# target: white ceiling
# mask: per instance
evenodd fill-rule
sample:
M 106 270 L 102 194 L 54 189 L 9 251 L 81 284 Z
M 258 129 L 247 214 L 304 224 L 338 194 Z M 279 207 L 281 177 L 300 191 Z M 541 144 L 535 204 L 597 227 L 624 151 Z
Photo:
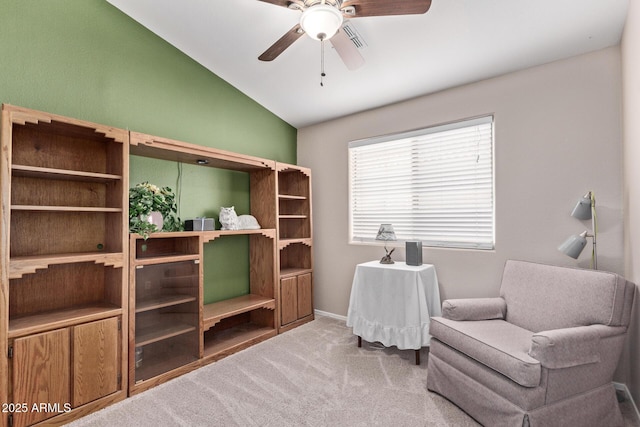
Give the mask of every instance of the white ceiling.
M 349 72 L 329 43 L 326 47 L 324 87 L 320 87 L 320 43 L 304 35 L 272 62 L 261 62 L 256 58 L 299 21 L 300 12 L 254 0 L 106 0 L 290 124 L 297 128 L 518 70 L 619 44 L 629 0 L 433 0 L 430 10 L 424 15 L 357 18 L 350 20 L 368 45 L 361 53 L 366 62 L 362 68 Z

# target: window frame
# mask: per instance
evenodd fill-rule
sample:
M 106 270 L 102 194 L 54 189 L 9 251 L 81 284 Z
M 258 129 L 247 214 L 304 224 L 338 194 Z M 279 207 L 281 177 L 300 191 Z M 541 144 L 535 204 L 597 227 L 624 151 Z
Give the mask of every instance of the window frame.
M 417 240 L 421 241 L 423 246 L 428 247 L 491 251 L 495 250 L 496 238 L 496 225 L 495 220 L 496 202 L 495 131 L 495 118 L 494 113 L 478 116 L 430 126 L 423 128 L 351 141 L 348 145 L 347 159 L 348 163 L 348 243 L 356 245 L 383 245 L 385 242 L 376 241 L 374 232 L 370 237 L 360 237 L 354 236 L 354 221 L 353 168 L 352 149 L 363 146 L 397 142 L 403 140 L 424 138 L 434 134 L 441 134 L 449 131 L 490 124 L 490 142 L 489 146 L 490 172 L 491 179 L 490 188 L 490 220 L 485 222 L 490 228 L 490 242 L 486 239 L 466 242 L 458 242 L 444 239 L 440 240 L 436 239 L 429 240 L 414 238 L 403 238 L 399 235 L 397 241 L 385 243 L 389 246 L 401 246 L 406 241 Z M 393 219 L 379 222 L 393 223 Z

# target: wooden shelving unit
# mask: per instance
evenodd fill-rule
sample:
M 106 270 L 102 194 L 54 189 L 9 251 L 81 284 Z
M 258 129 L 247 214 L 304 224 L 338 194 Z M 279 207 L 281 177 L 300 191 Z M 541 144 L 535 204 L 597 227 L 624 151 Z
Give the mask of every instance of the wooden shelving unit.
M 0 270 L 0 353 L 10 356 L 0 358 L 0 402 L 72 404 L 70 413 L 1 413 L 1 424 L 19 426 L 45 421 L 60 424 L 126 397 L 127 372 L 126 329 L 121 326 L 127 323 L 127 251 L 128 165 L 128 131 L 18 107 L 2 105 L 0 180 L 2 184 Z M 41 348 L 49 348 L 48 354 L 42 355 Z
M 0 167 L 1 198 L 0 271 L 0 353 L 11 357 L 0 357 L 0 402 L 71 403 L 72 411 L 64 414 L 0 414 L 0 426 L 22 426 L 42 423 L 63 424 L 122 399 L 238 351 L 313 319 L 312 292 L 312 264 L 311 175 L 308 169 L 264 159 L 115 128 L 8 105 L 2 107 Z M 147 239 L 128 232 L 129 154 L 242 172 L 249 175 L 251 213 L 264 228 L 251 230 L 154 233 Z M 203 304 L 203 254 L 205 245 L 221 245 L 232 236 L 244 236 L 248 241 L 249 293 L 209 304 Z M 207 282 L 206 286 L 226 286 Z
M 137 295 L 130 300 L 130 336 L 135 337 L 130 343 L 130 364 L 135 366 L 135 350 L 144 347 L 143 363 L 130 373 L 130 393 L 134 394 L 207 363 L 212 362 L 277 334 L 277 288 L 278 272 L 275 162 L 267 160 L 153 136 L 131 132 L 131 154 L 179 162 L 195 163 L 206 166 L 249 173 L 251 211 L 263 228 L 259 230 L 222 230 L 152 234 L 146 242 L 139 236 L 131 235 L 130 249 L 136 256 L 131 258 L 131 295 Z M 249 240 L 250 281 L 248 294 L 209 304 L 202 304 L 204 280 L 202 270 L 204 245 L 219 245 L 229 236 L 246 236 Z M 170 323 L 173 327 L 163 328 L 163 319 L 150 323 L 142 329 L 136 325 L 142 316 L 155 311 L 177 311 L 170 308 L 191 304 L 174 295 L 151 296 L 140 288 L 145 279 L 140 277 L 140 268 L 196 260 L 200 263 L 199 288 L 196 305 L 199 317 L 196 329 L 186 328 L 193 323 L 184 321 L 183 309 Z M 157 360 L 151 368 L 147 362 L 147 346 L 157 346 L 157 352 L 164 354 L 162 359 L 153 354 L 149 360 Z M 162 341 L 180 338 L 180 346 L 158 346 Z M 224 283 L 212 283 L 208 286 L 224 286 Z
M 278 235 L 279 267 L 279 303 L 280 309 L 279 332 L 285 331 L 314 319 L 313 306 L 313 287 L 312 283 L 313 261 L 311 186 L 311 173 L 309 169 L 289 164 L 277 163 Z

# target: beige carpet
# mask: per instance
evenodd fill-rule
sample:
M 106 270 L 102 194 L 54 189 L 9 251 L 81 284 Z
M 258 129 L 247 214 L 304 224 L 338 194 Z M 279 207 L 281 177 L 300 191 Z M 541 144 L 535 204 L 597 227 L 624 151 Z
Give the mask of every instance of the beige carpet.
M 478 426 L 471 418 L 445 399 L 426 390 L 428 350 L 421 350 L 422 366 L 415 366 L 414 351 L 400 351 L 394 348 L 384 349 L 363 342 L 363 348 L 357 348 L 357 340 L 343 321 L 325 317 L 319 317 L 314 321 L 93 414 L 71 424 L 75 427 L 92 426 L 377 426 Z M 628 419 L 634 415 L 626 410 L 627 426 L 638 425 Z

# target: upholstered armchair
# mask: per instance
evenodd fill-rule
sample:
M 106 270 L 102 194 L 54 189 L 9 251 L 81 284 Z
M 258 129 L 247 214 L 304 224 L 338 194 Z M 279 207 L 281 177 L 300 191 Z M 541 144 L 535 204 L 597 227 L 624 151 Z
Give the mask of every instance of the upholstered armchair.
M 443 301 L 443 317 L 432 317 L 430 326 L 431 340 L 428 363 L 427 388 L 447 398 L 485 426 L 623 426 L 612 380 L 623 347 L 636 286 L 615 273 L 544 265 L 519 261 L 507 261 L 504 270 L 498 298 L 459 299 Z

